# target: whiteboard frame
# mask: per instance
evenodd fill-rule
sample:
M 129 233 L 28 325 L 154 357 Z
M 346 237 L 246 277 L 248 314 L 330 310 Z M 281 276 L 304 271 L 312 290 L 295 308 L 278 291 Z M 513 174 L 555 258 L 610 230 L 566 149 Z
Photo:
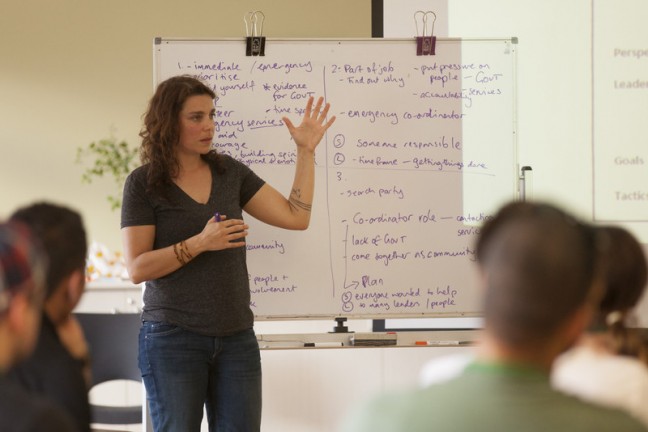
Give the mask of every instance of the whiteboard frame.
M 306 315 L 292 314 L 254 315 L 255 321 L 287 321 L 310 320 L 330 320 L 340 317 L 367 320 L 444 318 L 479 318 L 484 315 L 480 312 L 454 312 L 387 313 L 363 314 L 356 313 L 342 314 L 310 314 Z M 512 86 L 511 90 L 512 104 L 512 141 L 514 166 L 511 178 L 513 194 L 511 200 L 520 199 L 519 170 L 520 172 L 518 141 L 518 119 L 517 60 L 518 38 L 514 37 L 503 38 L 499 37 L 469 38 L 450 37 L 446 38 L 437 38 L 437 43 L 452 42 L 493 42 L 510 43 L 512 47 L 511 57 L 512 67 Z M 153 41 L 153 90 L 159 84 L 160 57 L 158 53 L 158 47 L 164 43 L 183 42 L 209 43 L 224 42 L 241 42 L 241 54 L 245 54 L 246 38 L 227 38 L 155 37 Z M 412 38 L 266 38 L 266 50 L 271 48 L 273 42 L 290 43 L 316 43 L 323 42 L 327 43 L 364 42 L 374 44 L 383 44 L 412 42 L 412 49 L 415 50 L 416 40 Z

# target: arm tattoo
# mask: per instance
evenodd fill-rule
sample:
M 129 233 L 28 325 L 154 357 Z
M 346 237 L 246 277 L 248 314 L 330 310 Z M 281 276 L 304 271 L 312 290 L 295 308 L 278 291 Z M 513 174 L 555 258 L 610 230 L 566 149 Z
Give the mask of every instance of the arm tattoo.
M 301 193 L 300 189 L 292 189 L 291 194 L 289 198 L 289 205 L 295 210 L 300 210 L 298 209 L 304 210 L 310 212 L 313 205 L 305 203 L 298 199 L 301 197 Z

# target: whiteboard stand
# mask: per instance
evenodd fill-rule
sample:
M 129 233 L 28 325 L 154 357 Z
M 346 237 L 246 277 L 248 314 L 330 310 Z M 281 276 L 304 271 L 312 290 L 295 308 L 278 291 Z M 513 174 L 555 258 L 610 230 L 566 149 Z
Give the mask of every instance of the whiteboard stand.
M 533 184 L 533 172 L 532 167 L 528 166 L 522 166 L 519 179 L 519 187 L 520 201 L 528 201 L 533 199 L 533 192 L 532 188 Z
M 353 333 L 353 331 L 349 332 L 349 331 L 348 327 L 343 324 L 347 321 L 347 317 L 335 317 L 336 325 L 333 329 L 333 331 L 328 333 Z

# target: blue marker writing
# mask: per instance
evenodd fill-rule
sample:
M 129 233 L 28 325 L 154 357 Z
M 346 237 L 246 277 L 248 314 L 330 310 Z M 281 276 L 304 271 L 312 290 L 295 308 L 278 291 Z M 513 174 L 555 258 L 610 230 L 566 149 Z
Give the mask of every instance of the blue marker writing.
M 221 217 L 219 212 L 216 212 L 214 216 L 216 221 L 217 222 L 221 222 Z

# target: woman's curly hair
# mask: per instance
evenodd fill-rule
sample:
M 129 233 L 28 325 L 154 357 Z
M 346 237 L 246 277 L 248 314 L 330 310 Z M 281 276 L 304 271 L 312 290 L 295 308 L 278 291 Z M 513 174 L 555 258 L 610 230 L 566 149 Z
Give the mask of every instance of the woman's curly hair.
M 144 116 L 144 123 L 139 135 L 142 139 L 140 150 L 140 158 L 143 164 L 149 164 L 147 182 L 147 191 L 166 197 L 167 188 L 172 185 L 172 179 L 178 175 L 180 166 L 175 151 L 180 136 L 180 126 L 179 117 L 184 104 L 189 97 L 199 95 L 207 95 L 214 99 L 217 97 L 213 90 L 196 78 L 184 75 L 170 78 L 159 84 Z M 207 154 L 201 156 L 204 160 L 220 169 L 219 157 L 214 149 Z

